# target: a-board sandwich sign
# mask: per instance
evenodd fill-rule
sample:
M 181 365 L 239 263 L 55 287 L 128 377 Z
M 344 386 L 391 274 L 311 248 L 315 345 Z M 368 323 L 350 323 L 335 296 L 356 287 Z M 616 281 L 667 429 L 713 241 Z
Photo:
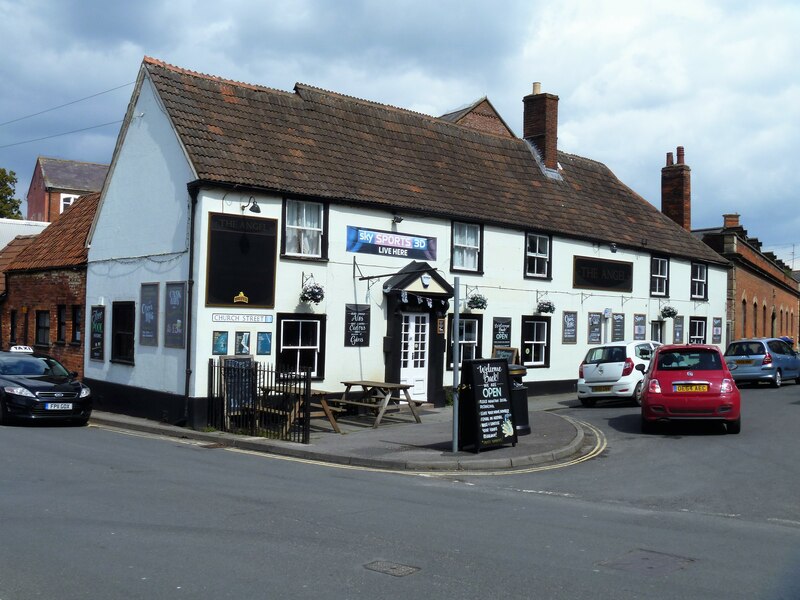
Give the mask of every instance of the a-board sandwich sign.
M 516 445 L 517 440 L 511 395 L 512 386 L 508 371 L 508 361 L 501 358 L 463 361 L 461 383 L 459 387 L 459 412 L 458 416 L 459 436 L 459 449 L 471 446 L 476 453 L 483 449 L 509 444 Z

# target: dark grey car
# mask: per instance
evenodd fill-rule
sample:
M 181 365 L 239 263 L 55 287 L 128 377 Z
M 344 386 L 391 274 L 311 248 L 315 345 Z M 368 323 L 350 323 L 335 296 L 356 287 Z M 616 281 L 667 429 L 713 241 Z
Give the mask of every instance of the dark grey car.
M 776 338 L 753 338 L 738 340 L 730 343 L 725 353 L 725 359 L 736 383 L 751 382 L 767 382 L 776 387 L 780 387 L 784 380 L 793 379 L 800 384 L 800 356 L 784 340 Z

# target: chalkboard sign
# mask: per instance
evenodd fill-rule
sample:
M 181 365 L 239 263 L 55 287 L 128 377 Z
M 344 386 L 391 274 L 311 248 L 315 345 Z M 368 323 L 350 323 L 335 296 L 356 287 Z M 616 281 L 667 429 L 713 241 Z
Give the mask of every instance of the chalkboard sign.
M 634 314 L 633 320 L 634 326 L 634 340 L 646 340 L 646 318 L 647 318 L 645 314 Z
M 714 317 L 712 320 L 712 344 L 720 344 L 722 340 L 722 318 L 718 317 Z
M 166 283 L 165 324 L 165 330 L 164 343 L 165 347 L 180 348 L 185 348 L 185 324 L 186 300 L 185 296 L 186 290 L 186 282 Z
M 345 320 L 344 343 L 344 347 L 360 347 L 369 345 L 370 325 L 370 305 L 366 304 L 345 304 Z
M 624 340 L 625 324 L 625 315 L 622 313 L 614 313 L 612 316 L 612 341 L 615 342 Z
M 104 361 L 104 326 L 105 306 L 92 306 L 90 314 L 90 359 Z
M 492 347 L 506 347 L 511 345 L 511 318 L 503 317 L 495 317 L 493 320 L 493 340 Z
M 495 346 L 492 350 L 492 358 L 497 358 L 506 360 L 508 364 L 517 364 L 518 358 L 519 353 L 517 348 L 507 347 L 499 347 Z
M 510 443 L 516 446 L 517 438 L 511 395 L 512 386 L 508 373 L 508 362 L 503 359 L 464 360 L 460 387 L 458 423 L 459 429 L 459 449 L 471 446 L 476 453 L 484 448 L 495 447 Z
M 158 346 L 158 337 L 159 283 L 147 283 L 141 285 L 140 302 L 140 332 L 139 343 L 143 346 Z
M 562 318 L 562 343 L 567 344 L 577 344 L 577 312 L 573 311 L 564 311 Z
M 254 404 L 256 379 L 254 371 L 253 356 L 225 356 L 220 359 L 222 364 L 224 387 L 226 414 L 235 413 L 247 408 L 252 408 Z
M 673 335 L 673 343 L 678 344 L 682 344 L 684 336 L 684 316 L 674 316 Z
M 602 340 L 602 328 L 601 324 L 602 320 L 602 313 L 594 312 L 590 312 L 588 315 L 588 343 L 593 344 L 600 344 Z

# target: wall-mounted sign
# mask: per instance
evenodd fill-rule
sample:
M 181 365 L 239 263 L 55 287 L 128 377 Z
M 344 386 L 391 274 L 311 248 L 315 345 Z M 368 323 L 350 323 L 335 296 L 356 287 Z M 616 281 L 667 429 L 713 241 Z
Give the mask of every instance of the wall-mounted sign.
M 577 312 L 573 311 L 564 311 L 562 318 L 562 343 L 567 344 L 577 344 Z
M 633 268 L 633 263 L 627 262 L 605 260 L 586 257 L 574 256 L 573 287 L 580 288 L 626 292 L 632 292 Z
M 90 314 L 90 359 L 104 361 L 104 326 L 105 306 L 92 306 Z
M 257 332 L 257 355 L 271 355 L 272 337 L 272 332 Z
M 395 232 L 367 229 L 357 227 L 347 226 L 347 252 L 363 253 L 422 260 L 436 260 L 436 238 L 415 236 Z
M 674 323 L 673 328 L 673 343 L 678 344 L 682 344 L 684 336 L 684 316 L 675 316 L 673 319 Z
M 158 346 L 158 337 L 159 283 L 148 283 L 141 285 L 140 300 L 140 330 L 139 343 L 143 346 Z
M 272 315 L 220 313 L 212 313 L 212 322 L 217 323 L 272 323 L 274 319 Z
M 345 309 L 345 320 L 344 343 L 345 347 L 360 347 L 369 345 L 370 325 L 370 305 L 366 304 L 346 304 Z
M 493 340 L 492 347 L 507 347 L 511 345 L 511 318 L 503 317 L 495 317 L 493 320 Z
M 249 332 L 237 331 L 235 335 L 234 355 L 250 355 L 251 353 L 250 345 L 251 333 Z
M 590 312 L 588 315 L 588 344 L 600 344 L 602 341 L 602 313 L 596 312 Z
M 634 326 L 634 340 L 646 340 L 646 320 L 647 318 L 645 314 L 634 314 L 633 320 Z
M 712 317 L 712 344 L 720 344 L 722 341 L 722 318 L 718 317 Z
M 165 326 L 164 345 L 167 347 L 180 348 L 185 348 L 186 298 L 186 282 L 166 283 L 165 320 Z
M 624 340 L 625 322 L 625 315 L 622 313 L 614 313 L 612 316 L 612 342 L 615 342 Z
M 212 336 L 212 355 L 228 355 L 228 331 L 213 331 Z

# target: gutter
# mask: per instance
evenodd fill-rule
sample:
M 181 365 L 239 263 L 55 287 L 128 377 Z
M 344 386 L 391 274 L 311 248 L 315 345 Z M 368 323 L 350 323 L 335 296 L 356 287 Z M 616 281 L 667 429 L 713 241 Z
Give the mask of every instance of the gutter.
M 187 188 L 191 201 L 189 220 L 189 268 L 187 286 L 187 315 L 185 380 L 184 399 L 184 425 L 188 424 L 189 416 L 189 405 L 190 387 L 192 372 L 193 303 L 194 270 L 195 236 L 195 226 L 197 199 L 199 188 L 199 182 L 195 181 L 187 183 Z

